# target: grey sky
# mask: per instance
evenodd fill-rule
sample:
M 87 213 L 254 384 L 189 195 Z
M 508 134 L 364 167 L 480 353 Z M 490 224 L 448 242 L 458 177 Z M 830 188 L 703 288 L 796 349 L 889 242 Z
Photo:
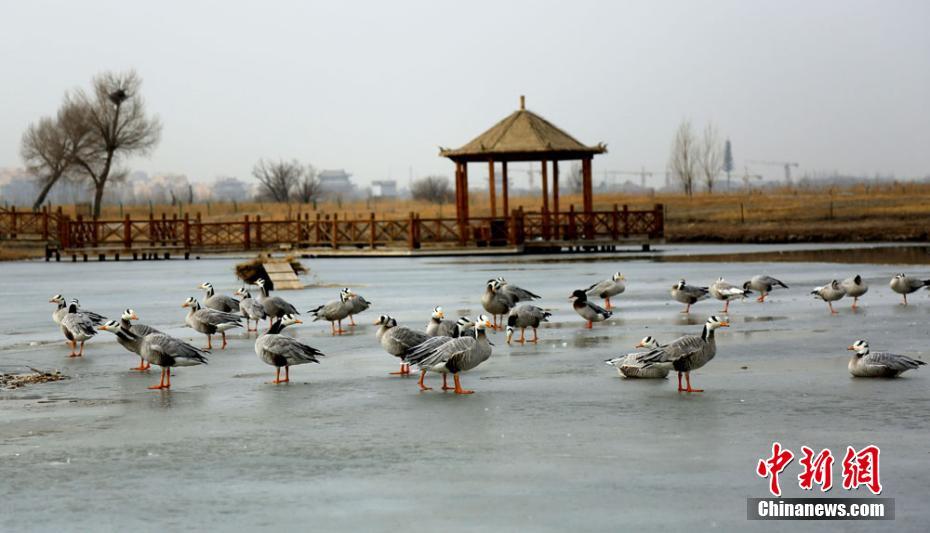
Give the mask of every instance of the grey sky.
M 416 175 L 453 172 L 451 163 L 437 157 L 437 145 L 460 146 L 517 107 L 519 94 L 527 94 L 527 106 L 587 143 L 606 142 L 611 153 L 595 159 L 595 170 L 664 169 L 673 132 L 684 116 L 699 126 L 710 120 L 732 141 L 739 170 L 747 158 L 800 161 L 802 171 L 823 170 L 924 176 L 930 174 L 930 2 L 916 1 L 494 2 L 123 2 L 3 2 L 0 38 L 0 117 L 0 166 L 19 166 L 19 135 L 30 121 L 54 112 L 67 88 L 85 86 L 98 70 L 136 68 L 143 77 L 147 105 L 164 120 L 163 140 L 153 156 L 130 164 L 150 172 L 178 172 L 200 181 L 227 174 L 246 178 L 258 157 L 295 157 L 321 168 L 347 168 L 363 181 L 393 177 L 405 182 L 411 165 Z M 757 168 L 768 176 L 780 176 L 780 168 Z

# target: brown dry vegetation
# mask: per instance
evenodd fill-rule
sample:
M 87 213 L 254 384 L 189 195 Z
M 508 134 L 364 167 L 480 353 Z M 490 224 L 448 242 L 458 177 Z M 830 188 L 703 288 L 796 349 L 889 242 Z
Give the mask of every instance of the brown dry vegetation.
M 692 198 L 679 194 L 630 195 L 626 194 L 595 194 L 594 201 L 595 210 L 608 210 L 626 204 L 631 209 L 652 209 L 655 204 L 664 204 L 666 211 L 666 238 L 671 241 L 765 242 L 927 240 L 930 227 L 930 184 L 915 183 L 907 184 L 891 184 L 815 190 L 794 188 L 722 194 L 697 194 Z M 440 206 L 412 200 L 361 200 L 349 202 L 320 202 L 316 212 L 309 203 L 217 203 L 154 207 L 155 217 L 200 213 L 205 220 L 218 221 L 239 220 L 245 215 L 267 219 L 284 219 L 307 213 L 312 219 L 318 211 L 325 214 L 338 213 L 340 218 L 367 219 L 373 211 L 378 218 L 395 219 L 406 218 L 412 211 L 424 219 L 440 216 Z M 117 219 L 128 213 L 133 219 L 149 217 L 149 206 L 120 207 L 111 205 L 104 208 L 103 219 Z M 471 217 L 489 216 L 487 193 L 475 192 L 471 194 Z M 537 196 L 510 197 L 510 209 L 541 210 L 541 198 Z M 581 206 L 581 194 L 563 194 L 560 198 L 560 210 L 567 211 L 570 205 Z M 443 205 L 441 215 L 454 218 L 454 205 Z M 74 206 L 64 206 L 64 213 L 76 214 Z M 502 202 L 498 197 L 498 215 Z

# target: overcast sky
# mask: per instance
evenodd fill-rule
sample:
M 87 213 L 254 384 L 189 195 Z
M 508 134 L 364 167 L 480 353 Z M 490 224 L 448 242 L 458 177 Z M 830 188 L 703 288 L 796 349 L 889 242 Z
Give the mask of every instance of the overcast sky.
M 610 153 L 595 159 L 594 170 L 665 169 L 673 131 L 684 117 L 701 126 L 710 120 L 732 140 L 738 170 L 748 158 L 800 161 L 801 172 L 818 170 L 924 176 L 930 173 L 930 1 L 746 1 L 540 2 L 536 1 L 240 2 L 27 1 L 4 2 L 0 10 L 0 167 L 21 166 L 18 150 L 21 133 L 30 121 L 55 112 L 66 89 L 87 85 L 96 71 L 135 68 L 143 76 L 146 104 L 164 121 L 163 140 L 151 157 L 131 161 L 129 166 L 153 173 L 174 171 L 202 181 L 224 174 L 247 178 L 258 157 L 297 158 L 321 168 L 345 168 L 363 181 L 393 177 L 405 183 L 409 174 L 452 173 L 452 163 L 437 156 L 438 145 L 459 147 L 517 108 L 519 94 L 527 94 L 527 106 L 588 144 L 606 142 Z M 766 176 L 781 176 L 779 167 L 755 167 Z

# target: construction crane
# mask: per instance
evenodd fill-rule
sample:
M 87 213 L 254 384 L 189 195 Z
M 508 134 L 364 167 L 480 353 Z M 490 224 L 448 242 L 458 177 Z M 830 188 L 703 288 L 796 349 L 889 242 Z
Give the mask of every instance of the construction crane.
M 760 161 L 756 160 L 747 162 L 751 164 L 774 165 L 781 166 L 784 168 L 785 178 L 786 182 L 790 184 L 792 182 L 791 175 L 791 167 L 799 167 L 799 163 L 795 162 L 771 161 Z
M 609 178 L 623 175 L 640 176 L 640 185 L 644 190 L 646 187 L 646 179 L 653 176 L 655 174 L 651 171 L 647 171 L 643 168 L 639 171 L 630 171 L 608 170 L 603 171 L 605 186 Z
M 750 181 L 753 179 L 760 180 L 764 178 L 758 174 L 749 174 L 748 166 L 744 166 L 744 175 L 741 177 L 744 183 L 744 187 L 747 191 L 751 191 Z

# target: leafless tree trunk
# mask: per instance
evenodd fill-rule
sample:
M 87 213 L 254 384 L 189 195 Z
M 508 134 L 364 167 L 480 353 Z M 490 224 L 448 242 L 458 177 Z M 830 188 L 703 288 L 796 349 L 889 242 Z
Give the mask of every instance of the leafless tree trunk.
M 41 188 L 39 193 L 34 202 L 33 209 L 38 209 L 44 202 L 51 189 L 70 169 L 71 146 L 68 137 L 55 119 L 48 117 L 44 117 L 36 123 L 29 125 L 22 138 L 20 153 L 27 169 L 32 174 L 36 176 Z
M 669 166 L 673 176 L 681 183 L 684 191 L 689 197 L 693 195 L 695 177 L 697 173 L 699 154 L 697 143 L 690 121 L 686 120 L 679 125 L 671 150 Z
M 322 188 L 316 168 L 312 165 L 307 165 L 299 182 L 296 188 L 296 196 L 298 200 L 304 203 L 309 203 L 319 198 L 322 192 Z
M 700 145 L 698 165 L 700 169 L 701 175 L 709 193 L 713 192 L 714 186 L 723 166 L 723 147 L 720 141 L 718 133 L 713 124 L 708 124 L 704 130 Z
M 580 193 L 583 189 L 583 178 L 582 165 L 578 162 L 573 162 L 570 168 L 567 177 L 567 183 L 570 193 Z
M 428 176 L 413 181 L 410 188 L 412 197 L 417 200 L 425 201 L 439 205 L 440 217 L 442 213 L 442 206 L 453 199 L 454 195 L 447 177 L 441 176 Z
M 304 170 L 302 166 L 296 159 L 289 161 L 280 160 L 276 162 L 264 159 L 260 159 L 253 168 L 252 174 L 261 184 L 263 195 L 276 202 L 288 202 L 294 192 L 300 194 L 301 179 L 304 175 Z

